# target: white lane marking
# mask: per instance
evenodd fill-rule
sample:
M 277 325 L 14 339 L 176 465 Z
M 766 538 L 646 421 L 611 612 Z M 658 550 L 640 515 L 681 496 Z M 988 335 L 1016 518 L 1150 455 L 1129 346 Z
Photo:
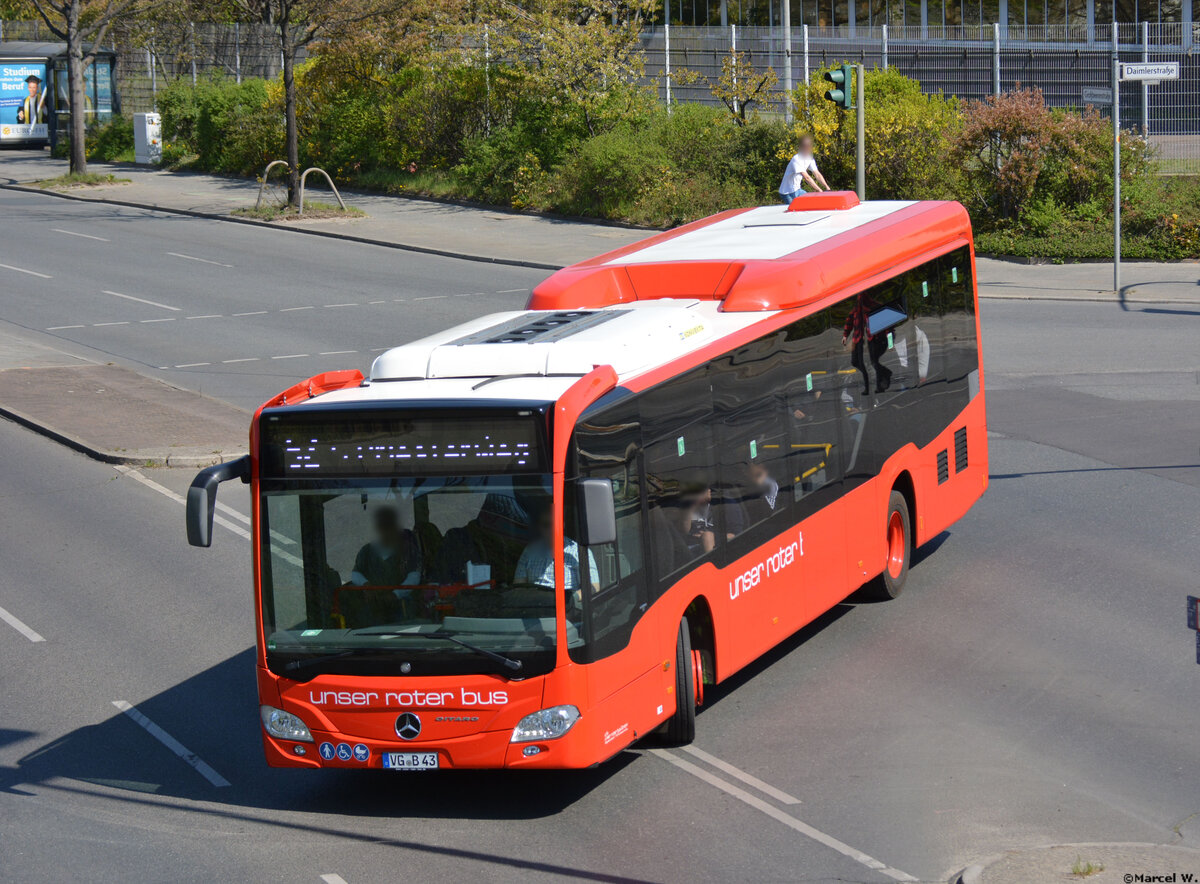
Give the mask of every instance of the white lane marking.
M 182 505 L 186 505 L 186 498 L 145 476 L 134 468 L 123 465 L 114 465 L 116 470 L 126 476 Z M 239 525 L 233 523 L 219 515 L 214 515 L 214 522 L 220 525 L 235 534 L 246 539 L 250 538 L 250 533 Z M 224 511 L 224 506 L 218 503 L 218 507 Z
M 180 312 L 181 308 L 168 305 L 154 301 L 133 296 L 109 290 L 101 290 L 105 293 L 113 296 L 175 312 Z
M 327 304 L 323 306 L 326 308 L 338 308 L 345 307 L 360 306 L 356 303 L 339 303 L 335 304 Z
M 265 315 L 268 311 L 263 310 L 261 311 L 242 312 L 231 314 L 235 317 L 240 317 L 258 315 Z
M 80 328 L 84 328 L 84 325 L 65 325 L 67 326 L 50 327 L 45 330 L 49 330 L 47 331 L 56 330 L 75 329 Z
M 281 355 L 269 357 L 273 360 L 277 360 L 308 357 L 310 354 L 291 354 L 287 355 Z
M 174 252 L 166 252 L 167 255 L 217 266 L 232 268 L 233 265 L 223 263 L 211 260 Z
M 197 771 L 215 787 L 227 787 L 231 784 L 208 764 L 153 722 L 135 707 L 123 700 L 114 700 L 111 704 L 138 724 L 187 764 Z
M 439 295 L 435 296 L 425 296 L 411 299 L 415 302 L 431 300 L 448 298 L 450 295 Z
M 180 364 L 173 367 L 180 369 L 195 367 L 200 367 L 207 366 L 211 364 L 210 362 L 197 362 L 199 363 Z
M 82 238 L 105 242 L 111 241 L 103 237 L 56 228 L 51 228 L 52 232 L 56 232 Z
M 327 873 L 320 876 L 324 884 L 347 884 L 344 878 L 335 873 Z
M 93 324 L 93 327 L 103 327 L 110 326 L 127 325 L 131 323 L 128 321 L 122 321 L 118 322 L 109 322 L 99 323 Z
M 188 320 L 208 319 L 213 318 L 221 318 L 222 315 L 218 314 L 210 314 L 206 315 L 189 316 L 185 318 Z
M 351 354 L 358 352 L 354 350 L 343 350 L 341 351 L 327 351 L 317 354 L 321 356 L 342 355 Z
M 39 634 L 5 609 L 0 606 L 0 620 L 3 620 L 32 642 L 36 643 L 45 641 L 44 637 Z
M 721 790 L 803 835 L 895 880 L 905 882 L 918 882 L 916 878 L 891 867 L 786 813 L 754 795 L 726 781 L 688 761 L 662 749 L 650 749 L 650 753 Z
M 712 755 L 692 746 L 682 746 L 682 750 L 750 786 L 758 791 L 771 797 L 783 804 L 794 805 L 802 803 L 800 799 L 780 790 L 718 758 Z
M 22 273 L 44 279 L 49 279 L 53 278 L 52 276 L 38 272 L 17 267 L 5 264 L 0 264 L 0 268 Z
M 248 357 L 246 358 L 241 358 L 222 360 L 222 364 L 228 364 L 241 363 L 253 361 L 258 361 L 258 357 Z
M 310 310 L 316 308 L 310 305 L 308 306 L 301 306 L 295 307 L 283 308 L 278 312 L 288 312 L 304 310 Z
M 386 303 L 386 301 L 384 300 L 376 300 L 372 301 L 369 301 L 368 304 L 371 305 L 376 305 Z
M 523 293 L 529 290 L 525 288 L 517 288 L 519 289 L 499 290 L 495 293 Z M 478 294 L 483 294 L 482 292 Z
M 166 317 L 164 318 L 159 318 L 143 320 L 138 321 L 142 324 L 174 321 L 177 319 L 174 317 Z

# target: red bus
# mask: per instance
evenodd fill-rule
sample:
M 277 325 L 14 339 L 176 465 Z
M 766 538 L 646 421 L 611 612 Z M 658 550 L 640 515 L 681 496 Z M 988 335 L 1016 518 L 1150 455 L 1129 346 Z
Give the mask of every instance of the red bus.
M 986 431 L 970 222 L 962 206 L 949 202 L 865 202 L 837 193 L 801 197 L 791 205 L 726 212 L 559 271 L 534 290 L 526 310 L 487 316 L 380 355 L 366 378 L 354 370 L 317 375 L 269 401 L 254 415 L 247 458 L 202 471 L 188 493 L 188 541 L 209 545 L 217 483 L 235 477 L 251 484 L 258 633 L 257 672 L 266 759 L 271 766 L 423 769 L 591 766 L 657 729 L 675 744 L 690 741 L 706 688 L 724 680 L 864 585 L 892 598 L 904 587 L 913 551 L 962 516 L 988 485 Z

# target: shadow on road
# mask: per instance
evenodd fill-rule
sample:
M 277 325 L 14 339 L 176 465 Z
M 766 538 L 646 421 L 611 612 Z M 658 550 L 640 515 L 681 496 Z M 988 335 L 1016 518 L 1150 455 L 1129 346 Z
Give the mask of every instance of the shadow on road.
M 276 770 L 267 767 L 263 758 L 254 681 L 254 650 L 249 649 L 151 698 L 124 698 L 232 784 L 227 787 L 215 788 L 127 716 L 109 706 L 112 714 L 100 723 L 78 729 L 40 747 L 20 759 L 15 767 L 0 768 L 0 791 L 27 795 L 20 785 L 51 784 L 60 787 L 65 779 L 139 793 L 254 809 L 296 811 L 331 816 L 513 820 L 555 816 L 609 779 L 638 757 L 627 751 L 601 767 L 582 771 L 445 771 L 435 775 L 407 775 L 384 771 Z M 0 731 L 0 743 L 30 736 L 12 731 Z

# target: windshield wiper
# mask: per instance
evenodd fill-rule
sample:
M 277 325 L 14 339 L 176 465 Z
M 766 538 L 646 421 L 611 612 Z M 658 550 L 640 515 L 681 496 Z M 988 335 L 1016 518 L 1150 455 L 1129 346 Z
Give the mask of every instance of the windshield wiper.
M 350 631 L 352 635 L 391 637 L 411 637 L 443 639 L 454 643 L 470 651 L 500 663 L 510 670 L 519 671 L 523 666 L 523 662 L 477 646 L 458 638 L 454 633 L 443 631 L 425 633 L 406 631 L 398 631 L 385 628 L 376 631 L 369 628 Z
M 292 660 L 282 667 L 285 672 L 292 672 L 317 666 L 326 662 L 369 652 L 378 653 L 380 648 L 364 646 L 346 649 L 341 651 L 322 655 L 316 657 Z

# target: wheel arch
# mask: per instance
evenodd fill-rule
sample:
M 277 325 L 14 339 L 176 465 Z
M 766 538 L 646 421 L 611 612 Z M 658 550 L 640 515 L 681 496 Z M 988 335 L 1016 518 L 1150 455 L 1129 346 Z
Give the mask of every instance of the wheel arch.
M 692 648 L 701 652 L 703 664 L 704 680 L 706 684 L 716 684 L 716 646 L 715 623 L 710 605 L 705 595 L 697 595 L 687 606 L 683 613 L 688 622 L 688 629 Z
M 912 535 L 912 544 L 915 549 L 919 542 L 919 527 L 915 484 L 909 471 L 905 469 L 899 472 L 891 485 L 890 491 L 899 491 L 905 499 L 908 511 L 910 528 Z

